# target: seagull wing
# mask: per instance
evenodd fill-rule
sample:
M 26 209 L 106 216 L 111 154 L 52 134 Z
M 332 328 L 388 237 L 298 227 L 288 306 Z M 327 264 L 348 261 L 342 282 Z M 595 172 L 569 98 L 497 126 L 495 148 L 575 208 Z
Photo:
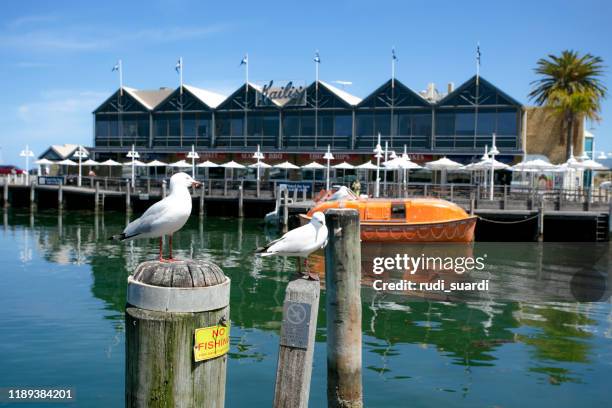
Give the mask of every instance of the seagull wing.
M 123 233 L 125 235 L 124 239 L 128 239 L 142 234 L 151 233 L 156 220 L 157 222 L 170 208 L 169 196 L 154 204 L 145 211 L 142 216 L 128 224 Z
M 262 256 L 267 256 L 279 253 L 301 253 L 304 251 L 304 247 L 315 241 L 316 237 L 316 230 L 310 223 L 288 232 L 280 238 L 267 244 L 265 247 L 257 250 Z

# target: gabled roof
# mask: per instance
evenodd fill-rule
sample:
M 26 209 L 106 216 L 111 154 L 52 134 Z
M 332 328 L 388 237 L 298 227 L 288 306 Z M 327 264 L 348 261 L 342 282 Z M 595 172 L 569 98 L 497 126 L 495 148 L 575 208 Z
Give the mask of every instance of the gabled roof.
M 326 82 L 319 80 L 319 84 L 324 86 L 328 90 L 344 101 L 348 104 L 352 106 L 358 105 L 361 101 L 361 98 L 357 97 Z
M 188 90 L 190 92 L 204 103 L 211 108 L 215 108 L 223 102 L 226 98 L 226 96 L 217 93 L 193 86 L 189 85 L 183 85 L 184 89 Z
M 75 144 L 66 144 L 62 145 L 52 145 L 43 152 L 38 158 L 47 158 L 51 152 L 52 159 L 56 160 L 61 159 L 66 159 L 72 157 L 77 149 L 79 145 Z M 83 147 L 83 149 L 89 156 L 89 151 Z
M 363 99 L 359 104 L 359 106 L 366 106 L 371 102 L 373 98 L 377 98 L 383 92 L 392 88 L 392 82 L 394 82 L 396 92 L 394 106 L 421 106 L 426 107 L 431 106 L 431 103 L 418 93 L 409 88 L 396 78 L 394 79 L 389 79 Z
M 153 110 L 156 106 L 173 92 L 172 89 L 163 87 L 155 90 L 139 90 L 132 88 L 127 87 L 123 87 L 124 91 L 125 91 L 149 110 Z
M 244 98 L 245 84 L 242 85 L 215 107 L 218 109 L 231 109 L 234 107 L 230 106 L 237 100 L 240 100 L 236 104 L 244 103 Z M 250 82 L 248 84 L 249 94 L 248 92 L 249 102 L 248 100 L 249 106 L 253 106 L 255 103 L 255 92 L 261 92 L 263 88 L 258 85 Z M 280 107 L 282 106 L 275 101 L 273 101 L 276 107 Z M 241 109 L 244 107 L 238 107 Z
M 479 82 L 480 96 L 484 96 L 486 91 L 493 91 L 504 100 L 504 104 L 519 106 L 522 106 L 522 104 L 501 90 L 481 76 L 477 77 Z M 440 106 L 449 105 L 453 105 L 453 100 L 458 97 L 467 92 L 471 92 L 470 87 L 475 86 L 476 84 L 476 75 L 474 75 L 453 91 L 440 100 L 436 105 Z M 480 104 L 499 104 L 499 101 L 494 101 L 494 103 L 483 103 L 481 100 Z M 467 104 L 471 102 L 466 100 Z

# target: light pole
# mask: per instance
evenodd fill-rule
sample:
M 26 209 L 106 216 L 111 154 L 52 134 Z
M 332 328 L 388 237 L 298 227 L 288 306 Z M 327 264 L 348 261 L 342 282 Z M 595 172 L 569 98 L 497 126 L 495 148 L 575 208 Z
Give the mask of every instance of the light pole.
M 80 144 L 74 154 L 74 156 L 78 158 L 78 172 L 77 185 L 80 187 L 82 184 L 82 177 L 81 173 L 82 165 L 82 158 L 86 158 L 88 156 L 85 150 Z
M 127 153 L 126 157 L 131 158 L 131 171 L 132 169 L 131 178 L 131 186 L 133 190 L 135 187 L 135 160 L 140 157 L 138 152 L 136 151 L 135 150 L 135 145 L 132 145 L 132 146 L 131 150 Z
M 329 191 L 330 187 L 330 161 L 335 159 L 331 152 L 330 145 L 328 145 L 328 149 L 323 158 L 327 161 L 327 167 L 326 186 L 326 190 Z
M 191 151 L 187 154 L 187 158 L 190 158 L 192 162 L 192 175 L 194 179 L 196 178 L 195 169 L 195 160 L 200 158 L 199 157 L 198 153 L 195 151 L 195 147 L 193 144 L 192 147 Z
M 257 147 L 257 151 L 253 154 L 252 158 L 257 160 L 256 161 L 256 165 L 257 183 L 257 194 L 259 197 L 260 185 L 260 160 L 264 159 L 264 155 L 263 154 L 260 150 L 260 146 L 258 143 Z
M 377 160 L 376 173 L 375 196 L 377 198 L 379 197 L 380 193 L 380 178 L 379 174 L 380 170 L 380 159 L 383 158 L 383 152 L 382 147 L 380 143 L 380 139 L 381 137 L 379 132 L 378 137 L 378 139 L 376 147 L 373 152 L 375 153 L 375 156 Z
M 25 175 L 26 185 L 29 185 L 29 158 L 34 156 L 33 152 L 29 149 L 29 145 L 26 145 L 25 150 L 20 151 L 20 156 L 25 158 L 25 169 L 26 177 Z
M 489 198 L 491 202 L 494 198 L 494 172 L 495 160 L 495 156 L 500 153 L 496 146 L 495 141 L 496 143 L 496 135 L 497 134 L 493 133 L 492 138 L 492 144 L 491 148 L 488 152 L 491 158 L 490 181 L 490 191 Z

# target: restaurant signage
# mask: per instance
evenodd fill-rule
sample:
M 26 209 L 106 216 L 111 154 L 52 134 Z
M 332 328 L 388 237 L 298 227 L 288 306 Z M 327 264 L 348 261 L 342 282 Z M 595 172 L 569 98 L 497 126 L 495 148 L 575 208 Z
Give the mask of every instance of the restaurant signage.
M 270 80 L 268 81 L 260 81 L 256 82 L 256 106 L 260 107 L 299 106 L 306 106 L 306 83 L 302 80 L 296 80 L 280 81 Z

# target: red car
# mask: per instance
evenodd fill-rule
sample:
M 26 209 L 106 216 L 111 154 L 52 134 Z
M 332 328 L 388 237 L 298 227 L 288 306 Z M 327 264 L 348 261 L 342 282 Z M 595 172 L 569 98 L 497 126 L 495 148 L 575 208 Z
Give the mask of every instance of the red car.
M 11 165 L 0 165 L 0 175 L 17 174 L 23 174 L 24 172 L 23 170 L 18 168 L 18 167 Z

